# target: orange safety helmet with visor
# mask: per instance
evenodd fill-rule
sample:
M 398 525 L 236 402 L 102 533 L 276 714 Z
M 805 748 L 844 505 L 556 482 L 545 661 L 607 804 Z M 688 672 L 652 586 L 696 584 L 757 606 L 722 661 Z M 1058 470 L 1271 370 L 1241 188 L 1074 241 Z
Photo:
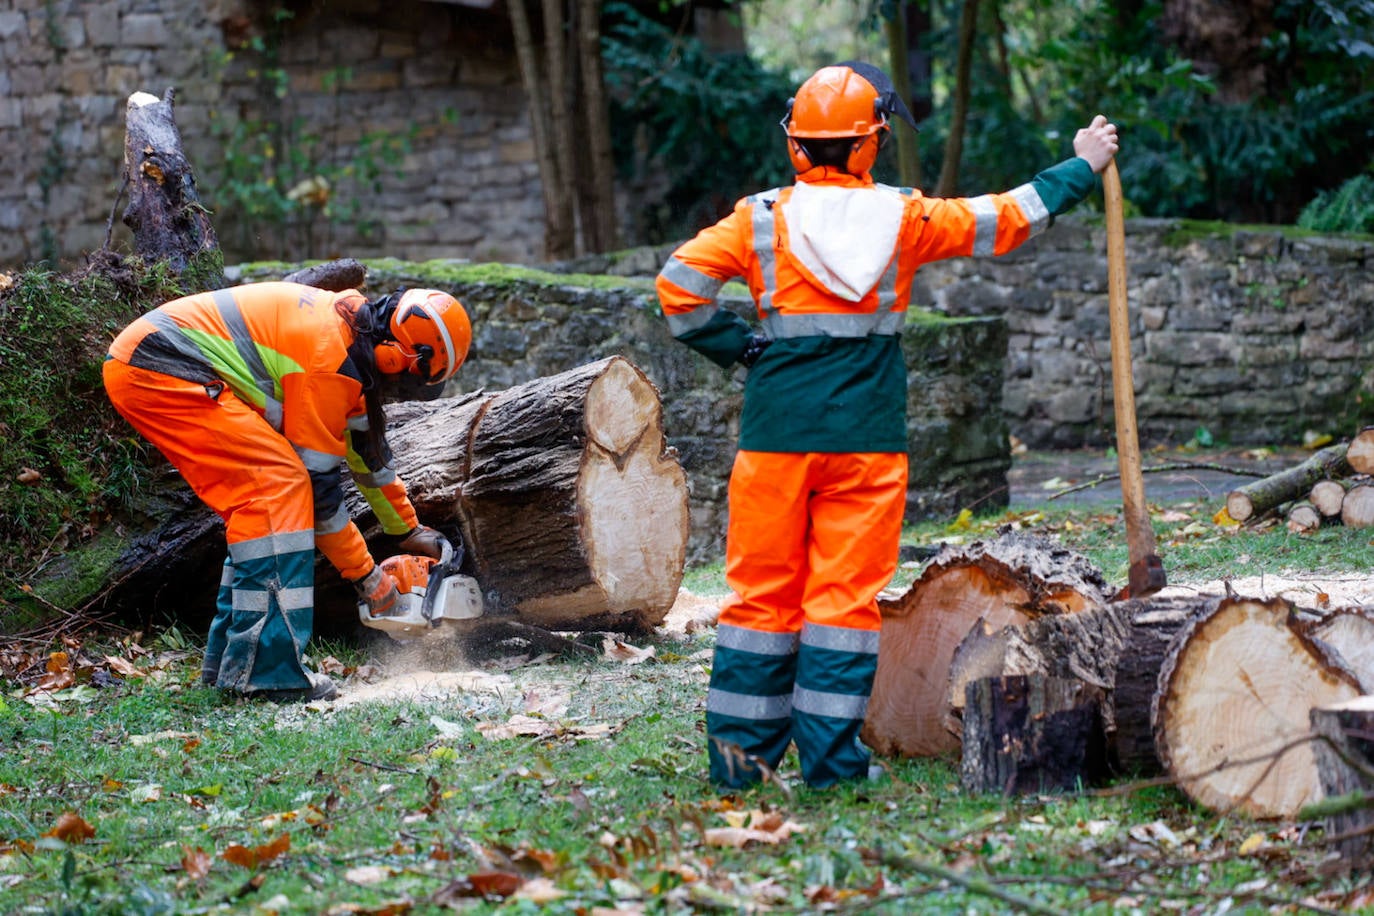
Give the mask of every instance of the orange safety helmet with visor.
M 918 130 L 914 119 L 896 92 L 887 76 L 877 67 L 859 61 L 848 61 L 822 68 L 805 81 L 791 101 L 781 123 L 788 137 L 789 156 L 797 172 L 805 171 L 815 166 L 805 142 L 809 139 L 822 140 L 853 139 L 844 167 L 847 172 L 858 175 L 871 169 L 890 132 L 890 118 L 895 115 Z
M 381 311 L 388 337 L 374 348 L 377 370 L 386 376 L 407 372 L 418 375 L 426 385 L 441 385 L 455 375 L 468 354 L 472 337 L 470 321 L 461 303 L 448 293 L 431 289 L 412 289 L 403 291 L 390 302 L 384 300 Z

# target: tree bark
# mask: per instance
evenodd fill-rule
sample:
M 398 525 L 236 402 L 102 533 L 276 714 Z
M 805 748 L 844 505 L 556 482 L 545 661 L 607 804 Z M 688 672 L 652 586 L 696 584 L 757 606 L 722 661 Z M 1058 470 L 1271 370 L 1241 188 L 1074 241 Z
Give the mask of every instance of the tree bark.
M 1308 635 L 1287 601 L 1229 597 L 1220 600 L 1215 608 L 1190 620 L 1176 636 L 1161 669 L 1152 711 L 1155 739 L 1162 763 L 1179 788 L 1196 803 L 1222 813 L 1237 813 L 1258 818 L 1294 818 L 1302 808 L 1323 796 L 1309 734 L 1310 709 L 1342 702 L 1361 694 L 1359 681 L 1334 650 Z
M 297 283 L 336 292 L 340 292 L 351 289 L 361 289 L 366 280 L 366 266 L 355 259 L 344 258 L 306 267 L 283 276 L 282 281 Z
M 1346 457 L 1347 446 L 1342 443 L 1323 448 L 1298 465 L 1278 473 L 1247 484 L 1229 493 L 1226 502 L 1227 512 L 1233 520 L 1243 523 L 1308 493 L 1315 482 L 1325 478 L 1346 476 L 1351 470 Z
M 685 560 L 689 520 L 685 472 L 665 443 L 658 390 L 639 369 L 622 357 L 613 357 L 445 409 L 442 401 L 406 404 L 389 410 L 388 438 L 396 455 L 395 468 L 410 489 L 418 512 L 428 525 L 456 524 L 473 556 L 474 570 L 493 612 L 511 611 L 523 622 L 550 629 L 595 630 L 641 630 L 660 624 L 677 596 Z
M 1348 463 L 1354 472 L 1362 474 L 1374 474 L 1374 427 L 1365 427 L 1350 442 L 1346 452 Z
M 590 181 L 583 183 L 591 190 L 584 210 L 587 215 L 585 235 L 588 249 L 594 252 L 611 251 L 618 247 L 615 190 L 615 167 L 610 128 L 609 109 L 605 88 L 601 54 L 601 35 L 600 20 L 602 5 L 598 0 L 579 0 L 578 14 L 579 38 L 577 49 L 581 72 L 582 106 L 587 132 Z
M 1322 789 L 1331 804 L 1341 802 L 1340 809 L 1325 817 L 1326 842 L 1333 842 L 1348 870 L 1367 870 L 1374 866 L 1374 696 L 1365 695 L 1342 703 L 1313 708 L 1310 713 L 1310 722 L 1317 739 L 1313 742 L 1316 764 Z
M 1008 795 L 1072 790 L 1099 782 L 1107 773 L 1101 711 L 1103 689 L 1076 679 L 1029 675 L 980 679 L 968 684 L 960 781 L 967 792 L 998 792 Z
M 972 627 L 980 621 L 994 629 L 1044 615 L 1072 613 L 1107 602 L 1113 591 L 1090 561 L 1044 539 L 1013 533 L 958 549 L 945 549 L 899 600 L 881 602 L 884 619 L 875 679 L 861 738 L 880 755 L 933 756 L 956 751 L 960 741 L 946 726 L 951 661 L 955 650 Z
M 892 16 L 884 19 L 884 28 L 888 46 L 889 68 L 892 78 L 894 90 L 911 111 L 915 107 L 909 103 L 911 82 L 908 55 L 909 40 L 907 11 L 909 7 L 907 0 L 900 0 L 892 7 Z M 896 139 L 899 182 L 905 186 L 915 188 L 921 185 L 921 172 L 919 152 L 919 134 L 897 118 L 891 127 Z
M 1360 528 L 1374 526 L 1374 485 L 1360 484 L 1350 488 L 1346 493 L 1342 502 L 1341 522 L 1348 527 Z
M 993 633 L 983 626 L 973 628 L 956 650 L 951 663 L 950 694 L 951 727 L 958 730 L 965 715 L 964 694 L 968 684 L 981 679 L 1029 675 L 1075 679 L 1105 690 L 1101 712 L 1109 765 L 1113 771 L 1146 775 L 1161 771 L 1155 748 L 1150 716 L 1158 675 L 1172 638 L 1192 616 L 1213 599 L 1186 597 L 1156 597 L 1111 603 L 1072 614 L 1046 616 L 1019 626 L 1007 626 Z
M 971 92 L 971 66 L 974 42 L 976 37 L 979 0 L 964 0 L 959 28 L 959 40 L 955 78 L 955 87 L 949 135 L 947 141 L 940 175 L 934 193 L 936 197 L 953 197 L 957 192 L 958 172 L 962 156 L 962 149 Z
M 550 101 L 545 82 L 540 73 L 539 59 L 526 6 L 526 0 L 510 0 L 507 5 L 515 41 L 517 59 L 528 100 L 531 123 L 545 206 L 545 257 L 556 260 L 571 257 L 576 253 L 569 177 L 560 172 L 554 146 L 555 140 L 550 122 Z M 546 31 L 557 26 L 545 22 Z
M 207 211 L 200 201 L 192 167 L 185 155 L 173 111 L 174 89 L 168 88 L 161 100 L 146 92 L 135 92 L 127 99 L 124 176 L 129 192 L 129 202 L 121 219 L 133 231 L 135 252 L 147 262 L 165 261 L 178 273 L 183 272 L 194 257 L 204 252 L 218 251 L 219 245 Z

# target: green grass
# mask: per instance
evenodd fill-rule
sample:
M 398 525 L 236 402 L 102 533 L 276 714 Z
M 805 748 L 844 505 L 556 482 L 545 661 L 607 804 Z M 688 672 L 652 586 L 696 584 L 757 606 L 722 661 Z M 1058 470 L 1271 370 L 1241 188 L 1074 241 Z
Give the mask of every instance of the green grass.
M 1319 824 L 1257 823 L 1196 809 L 1171 786 L 1121 780 L 1101 790 L 1007 798 L 963 792 L 956 759 L 886 760 L 882 779 L 819 792 L 797 784 L 793 758 L 779 772 L 789 782 L 724 796 L 707 784 L 702 718 L 713 636 L 664 633 L 630 642 L 654 646 L 655 658 L 640 664 L 565 658 L 476 666 L 464 689 L 435 683 L 418 697 L 392 692 L 375 701 L 304 706 L 242 702 L 198 685 L 198 650 L 174 630 L 148 644 L 91 638 L 87 645 L 0 647 L 0 746 L 0 913 L 442 913 L 457 907 L 479 913 L 703 912 L 1060 913 L 1374 912 L 1371 878 L 1333 873 Z M 1370 533 L 1332 527 L 1310 537 L 1218 526 L 1201 504 L 1156 511 L 1156 531 L 1171 583 L 1214 581 L 1223 575 L 1323 571 L 1351 577 L 1369 570 Z M 1113 582 L 1124 582 L 1125 552 L 1119 518 L 1111 512 L 1051 509 L 908 528 L 904 542 L 924 545 L 988 537 L 1007 524 L 1055 538 L 1095 561 Z M 18 675 L 17 652 L 36 664 L 60 649 L 78 659 L 78 686 L 34 692 L 34 674 Z M 344 696 L 363 694 L 366 665 L 382 661 L 384 673 L 415 673 L 401 657 L 373 658 L 356 645 L 334 644 L 312 649 L 356 668 Z M 685 585 L 701 595 L 726 592 L 719 565 L 689 570 Z M 740 848 L 717 844 L 722 829 L 747 824 L 764 821 L 759 838 Z M 548 727 L 544 734 L 488 737 L 517 715 Z M 111 681 L 107 655 L 132 661 L 140 674 Z M 86 838 L 57 828 L 64 813 L 77 816 L 94 831 Z M 909 563 L 893 588 L 919 575 L 921 563 Z

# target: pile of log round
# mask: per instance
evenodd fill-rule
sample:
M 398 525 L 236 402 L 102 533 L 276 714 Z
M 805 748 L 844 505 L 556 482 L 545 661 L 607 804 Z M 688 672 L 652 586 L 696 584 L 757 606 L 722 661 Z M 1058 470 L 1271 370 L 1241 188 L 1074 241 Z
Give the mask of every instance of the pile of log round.
M 1305 535 L 1328 525 L 1355 527 L 1374 527 L 1374 427 L 1365 428 L 1349 442 L 1327 446 L 1292 468 L 1247 484 L 1227 493 L 1226 512 L 1236 522 L 1253 523 L 1276 514 L 1284 516 L 1289 531 Z

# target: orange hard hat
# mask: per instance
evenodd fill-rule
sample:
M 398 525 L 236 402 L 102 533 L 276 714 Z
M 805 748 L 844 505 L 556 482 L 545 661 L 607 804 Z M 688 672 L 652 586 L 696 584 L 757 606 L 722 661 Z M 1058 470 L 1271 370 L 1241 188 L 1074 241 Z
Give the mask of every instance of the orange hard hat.
M 412 289 L 403 291 L 391 312 L 387 330 L 391 339 L 376 346 L 377 367 L 383 374 L 396 374 L 407 371 L 420 376 L 427 385 L 439 385 L 452 378 L 466 358 L 471 344 L 472 335 L 469 317 L 460 302 L 448 293 L 431 289 Z
M 914 120 L 895 92 L 888 77 L 876 67 L 856 61 L 849 61 L 819 69 L 800 86 L 795 97 L 789 101 L 787 112 L 781 123 L 789 139 L 789 152 L 796 170 L 805 171 L 813 165 L 802 141 L 809 139 L 855 139 L 845 168 L 855 174 L 869 171 L 890 129 L 890 118 L 895 115 L 916 127 Z

